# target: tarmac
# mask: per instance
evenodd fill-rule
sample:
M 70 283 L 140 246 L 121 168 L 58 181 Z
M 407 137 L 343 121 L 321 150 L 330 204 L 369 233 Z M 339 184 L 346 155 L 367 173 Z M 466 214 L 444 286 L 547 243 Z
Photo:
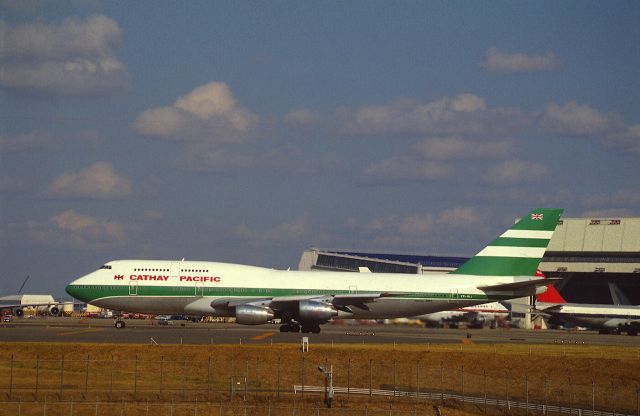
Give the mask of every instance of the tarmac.
M 183 344 L 246 344 L 253 345 L 283 343 L 300 344 L 303 337 L 308 337 L 310 343 L 327 344 L 351 344 L 355 343 L 376 344 L 431 344 L 454 343 L 519 344 L 569 344 L 592 345 L 640 346 L 640 336 L 614 335 L 601 335 L 594 331 L 542 330 L 528 330 L 508 328 L 488 329 L 437 329 L 414 326 L 377 324 L 373 325 L 331 324 L 323 325 L 321 334 L 279 333 L 279 325 L 268 324 L 255 326 L 247 326 L 235 324 L 173 321 L 171 325 L 160 325 L 154 320 L 126 320 L 126 329 L 115 329 L 113 319 L 88 319 L 53 317 L 35 317 L 33 318 L 15 318 L 12 323 L 0 323 L 0 342 L 51 342 L 74 343 Z

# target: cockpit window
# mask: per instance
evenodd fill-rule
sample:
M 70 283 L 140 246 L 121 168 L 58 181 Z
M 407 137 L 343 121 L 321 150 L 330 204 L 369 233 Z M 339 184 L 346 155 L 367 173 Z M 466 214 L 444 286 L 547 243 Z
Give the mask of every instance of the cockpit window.
M 103 265 L 99 268 L 102 269 L 107 269 L 111 270 L 112 268 L 112 266 L 110 265 Z

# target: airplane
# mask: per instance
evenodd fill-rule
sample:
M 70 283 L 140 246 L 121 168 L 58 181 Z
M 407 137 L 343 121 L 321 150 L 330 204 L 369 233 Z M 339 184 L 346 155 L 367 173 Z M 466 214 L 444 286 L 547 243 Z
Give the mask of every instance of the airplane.
M 596 329 L 602 334 L 612 333 L 617 334 L 624 332 L 631 336 L 637 336 L 640 331 L 640 306 L 624 305 L 589 304 L 569 303 L 562 297 L 552 285 L 548 285 L 546 293 L 538 295 L 534 311 L 551 317 L 551 323 L 569 323 Z M 620 290 L 615 286 L 609 286 L 612 292 Z M 613 295 L 614 299 L 620 299 L 620 294 Z M 623 294 L 621 299 L 626 300 Z
M 64 304 L 64 302 L 56 302 L 54 298 L 50 295 L 21 294 L 22 290 L 31 276 L 27 276 L 16 294 L 0 296 L 0 315 L 5 315 L 12 314 L 18 317 L 23 317 L 25 308 L 35 308 L 40 311 L 44 310 L 48 310 L 49 314 L 53 316 L 59 315 Z M 23 296 L 26 296 L 31 299 L 37 301 L 23 303 L 17 299 Z
M 67 293 L 79 300 L 104 308 L 154 314 L 178 314 L 235 317 L 236 323 L 248 325 L 266 324 L 276 318 L 282 321 L 280 332 L 320 333 L 320 326 L 334 318 L 357 319 L 380 319 L 415 316 L 445 310 L 543 293 L 548 281 L 534 275 L 562 213 L 563 209 L 539 208 L 532 211 L 452 273 L 425 277 L 421 275 L 277 270 L 245 265 L 214 262 L 176 260 L 116 260 L 108 262 L 96 270 L 71 282 L 66 288 Z M 125 328 L 125 322 L 119 319 L 115 323 L 116 328 Z
M 463 307 L 453 310 L 442 311 L 418 316 L 414 317 L 425 323 L 426 327 L 443 327 L 447 325 L 451 328 L 457 328 L 459 324 L 466 323 L 468 328 L 481 328 L 487 323 L 493 327 L 500 321 L 506 321 L 511 310 L 501 302 L 492 302 L 483 304 Z

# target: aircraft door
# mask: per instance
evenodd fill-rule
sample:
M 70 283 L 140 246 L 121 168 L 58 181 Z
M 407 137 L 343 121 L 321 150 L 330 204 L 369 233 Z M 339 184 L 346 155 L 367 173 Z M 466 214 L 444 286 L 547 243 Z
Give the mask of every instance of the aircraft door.
M 357 285 L 349 285 L 349 293 L 352 294 L 356 294 L 357 292 Z
M 181 261 L 172 261 L 170 265 L 170 278 L 173 280 L 177 280 L 178 277 L 180 273 L 181 263 Z
M 138 281 L 130 281 L 129 286 L 129 295 L 137 295 L 138 293 Z
M 202 297 L 204 294 L 204 283 L 202 282 L 196 282 L 195 285 L 195 296 L 198 297 Z
M 450 303 L 454 303 L 457 301 L 459 293 L 458 294 L 458 289 L 450 289 L 449 294 L 448 302 Z

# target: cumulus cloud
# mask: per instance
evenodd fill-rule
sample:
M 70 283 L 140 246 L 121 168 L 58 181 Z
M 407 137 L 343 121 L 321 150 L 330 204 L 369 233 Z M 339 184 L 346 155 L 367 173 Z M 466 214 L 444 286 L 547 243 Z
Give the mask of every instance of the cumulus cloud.
M 311 234 L 311 225 L 307 215 L 303 215 L 266 229 L 253 229 L 245 224 L 241 224 L 234 228 L 232 232 L 233 236 L 238 239 L 252 244 L 256 244 L 260 245 L 265 243 L 278 244 L 287 243 L 291 241 L 301 241 L 309 238 Z M 315 233 L 313 238 L 323 238 L 321 232 L 320 237 Z
M 485 140 L 472 140 L 455 137 L 445 137 L 441 138 L 432 138 L 423 140 L 417 143 L 414 147 L 416 151 L 424 156 L 424 158 L 434 160 L 457 160 L 487 158 L 501 158 L 511 153 L 513 146 L 512 141 L 506 140 L 487 141 Z
M 487 171 L 484 176 L 485 181 L 497 185 L 514 185 L 535 182 L 547 175 L 547 170 L 545 166 L 539 163 L 531 162 L 523 160 L 508 160 L 490 167 Z
M 142 112 L 132 124 L 133 129 L 140 134 L 172 140 L 213 144 L 228 143 L 238 143 L 247 141 L 255 131 L 258 120 L 258 116 L 250 112 L 239 104 L 225 83 L 217 82 L 212 82 L 196 88 L 188 94 L 175 101 L 171 106 L 153 108 Z
M 293 145 L 283 145 L 263 152 L 248 148 L 235 146 L 217 147 L 206 145 L 193 145 L 187 147 L 178 158 L 178 165 L 184 169 L 203 172 L 221 172 L 239 169 L 243 170 L 264 169 L 285 171 L 299 166 L 303 162 L 301 149 Z
M 132 190 L 130 181 L 125 177 L 117 173 L 111 164 L 104 162 L 97 162 L 92 165 L 77 172 L 67 172 L 53 179 L 47 190 L 48 195 L 54 197 L 71 197 L 95 199 L 109 199 L 125 197 L 131 194 Z
M 482 221 L 484 213 L 478 213 L 478 209 L 467 207 L 454 207 L 440 212 L 437 218 L 438 224 L 450 227 L 466 227 L 472 225 L 482 224 Z
M 314 112 L 310 110 L 302 108 L 304 109 L 299 109 L 293 110 L 286 114 L 284 119 L 286 123 L 293 125 L 303 126 L 315 123 L 319 120 L 319 116 Z
M 529 55 L 521 53 L 509 53 L 500 51 L 493 47 L 487 50 L 483 61 L 481 65 L 485 70 L 492 72 L 502 72 L 509 73 L 557 69 L 560 65 L 560 60 L 554 53 L 550 52 L 543 55 Z
M 0 151 L 5 152 L 11 152 L 29 150 L 46 146 L 51 143 L 51 137 L 45 132 L 34 130 L 34 131 L 27 133 L 8 136 L 0 135 Z
M 547 105 L 543 114 L 541 122 L 543 127 L 555 133 L 570 136 L 591 136 L 605 134 L 620 130 L 624 124 L 620 116 L 613 114 L 607 114 L 594 109 L 587 105 L 580 105 L 573 101 L 563 104 L 552 103 Z
M 392 183 L 410 181 L 425 182 L 443 179 L 453 175 L 455 172 L 450 166 L 442 162 L 422 160 L 413 157 L 397 156 L 380 161 L 366 168 L 363 174 L 365 179 L 369 182 L 373 182 Z
M 79 213 L 71 208 L 44 221 L 28 221 L 27 226 L 27 234 L 31 241 L 40 244 L 53 247 L 61 246 L 85 250 L 98 250 L 116 246 L 125 243 L 125 228 L 123 224 L 109 219 L 95 217 Z
M 0 44 L 0 86 L 12 89 L 33 91 L 64 95 L 89 95 L 114 93 L 129 84 L 129 76 L 125 67 L 115 55 L 115 48 L 120 44 L 122 35 L 118 23 L 109 18 L 101 15 L 94 15 L 82 20 L 75 18 L 67 18 L 60 24 L 30 23 L 12 26 L 0 20 L 0 38 L 4 39 Z
M 428 103 L 421 103 L 413 99 L 405 98 L 396 100 L 386 105 L 374 106 L 365 106 L 355 110 L 346 108 L 340 109 L 337 114 L 338 122 L 346 132 L 358 135 L 404 134 L 409 135 L 504 135 L 521 129 L 531 124 L 529 118 L 519 110 L 508 108 L 488 108 L 483 98 L 472 94 L 464 93 L 451 98 L 447 97 Z

